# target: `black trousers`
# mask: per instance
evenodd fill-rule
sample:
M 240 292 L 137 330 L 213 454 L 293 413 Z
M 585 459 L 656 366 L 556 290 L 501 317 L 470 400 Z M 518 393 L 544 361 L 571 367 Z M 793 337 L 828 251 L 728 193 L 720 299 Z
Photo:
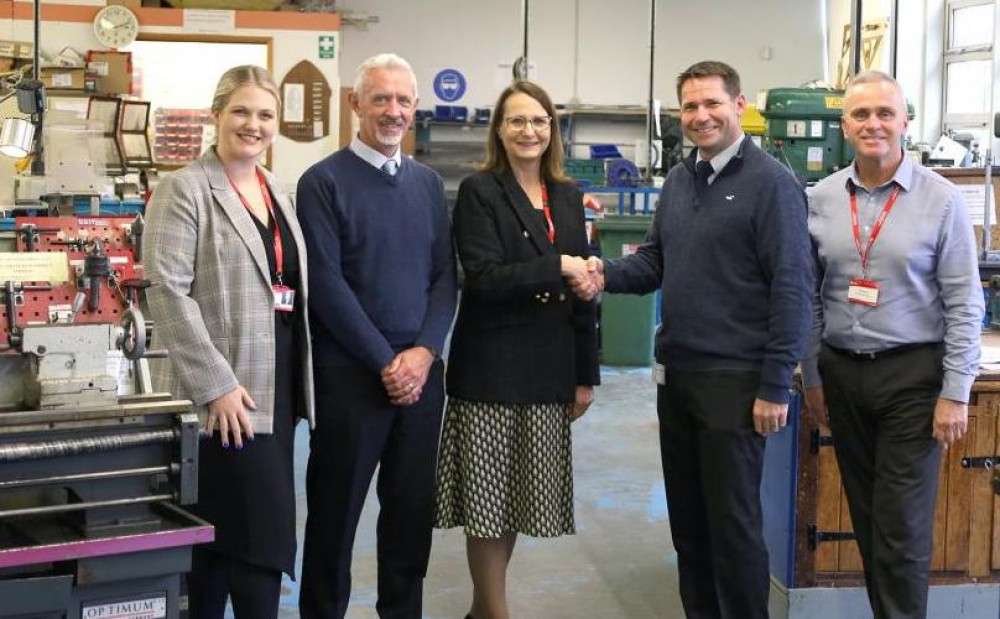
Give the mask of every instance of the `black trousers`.
M 659 387 L 657 405 L 660 428 L 661 454 L 673 543 L 677 551 L 682 603 L 688 619 L 756 619 L 768 617 L 769 577 L 768 555 L 762 532 L 762 512 L 759 493 L 766 440 L 754 431 L 752 413 L 760 376 L 755 372 L 667 372 L 665 386 Z
M 279 570 L 257 566 L 229 555 L 219 553 L 196 546 L 192 555 L 192 569 L 187 578 L 188 602 L 188 619 L 223 619 L 227 598 L 231 598 L 234 615 L 237 619 L 275 619 L 278 615 L 280 595 L 281 574 Z
M 364 367 L 315 368 L 317 414 L 316 427 L 311 436 L 311 449 L 306 478 L 308 512 L 304 544 L 300 610 L 302 618 L 342 618 L 347 611 L 351 587 L 351 562 L 356 529 L 374 471 L 379 467 L 377 490 L 380 506 L 377 528 L 378 592 L 377 611 L 381 618 L 418 619 L 422 612 L 422 589 L 430 552 L 435 489 L 436 463 L 444 400 L 443 363 L 437 360 L 432 366 L 420 400 L 409 408 L 391 405 L 379 376 Z
M 874 360 L 853 358 L 824 346 L 819 361 L 835 450 L 863 563 L 869 599 L 876 619 L 926 618 L 929 569 L 941 450 L 932 435 L 934 410 L 943 380 L 942 345 L 928 345 Z

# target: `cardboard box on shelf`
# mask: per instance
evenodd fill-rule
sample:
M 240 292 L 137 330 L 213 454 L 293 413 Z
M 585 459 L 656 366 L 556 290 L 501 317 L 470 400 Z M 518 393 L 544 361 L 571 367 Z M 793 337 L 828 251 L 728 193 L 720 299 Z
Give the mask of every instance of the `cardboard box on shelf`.
M 47 88 L 66 89 L 84 89 L 85 85 L 85 69 L 81 67 L 77 68 L 49 67 L 42 67 L 40 75 L 40 79 Z
M 132 78 L 132 64 L 131 53 L 106 50 L 90 50 L 87 55 L 87 71 L 96 77 L 96 91 L 103 94 L 131 94 Z
M 33 44 L 28 42 L 9 40 L 0 40 L 0 57 L 14 58 L 19 59 L 33 59 Z

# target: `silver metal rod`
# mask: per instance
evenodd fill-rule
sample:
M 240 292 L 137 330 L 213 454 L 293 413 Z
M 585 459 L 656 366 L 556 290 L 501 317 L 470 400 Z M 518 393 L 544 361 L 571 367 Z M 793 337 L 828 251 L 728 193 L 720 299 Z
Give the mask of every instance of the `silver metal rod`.
M 850 50 L 850 60 L 849 71 L 847 76 L 848 80 L 852 77 L 860 73 L 862 62 L 863 9 L 862 0 L 852 0 Z
M 8 518 L 45 515 L 85 510 L 89 509 L 154 503 L 172 501 L 175 497 L 171 494 L 161 494 L 142 497 L 64 504 L 35 507 L 0 511 L 0 518 Z
M 984 173 L 984 214 L 982 238 L 982 248 L 980 258 L 982 262 L 988 261 L 989 254 L 991 247 L 992 223 L 991 194 L 992 196 L 992 156 L 991 149 L 987 148 L 986 153 L 986 163 Z
M 829 22 L 829 5 L 828 0 L 820 0 L 820 23 L 823 49 L 822 58 L 823 68 L 822 70 L 824 83 L 830 84 L 830 56 L 829 47 L 830 43 Z
M 895 78 L 897 74 L 898 42 L 899 37 L 898 34 L 899 31 L 897 22 L 899 18 L 899 0 L 891 0 L 890 5 L 889 42 L 889 75 Z
M 522 56 L 524 64 L 524 79 L 530 79 L 529 60 L 529 24 L 530 0 L 522 0 L 523 35 L 523 45 Z
M 40 10 L 41 0 L 35 0 L 33 7 L 33 34 L 34 38 L 33 53 L 32 79 L 36 80 L 40 80 L 40 41 L 41 21 Z
M 573 93 L 570 102 L 575 104 L 580 102 L 579 89 L 579 80 L 580 58 L 579 54 L 580 46 L 580 0 L 575 0 L 574 13 L 574 39 L 573 62 Z
M 46 102 L 42 95 L 38 104 L 38 111 L 32 118 L 36 126 L 33 146 L 34 150 L 31 166 L 31 172 L 33 176 L 43 176 L 45 172 L 43 147 L 44 148 L 43 136 L 44 114 Z M 40 81 L 41 13 L 40 5 L 42 0 L 35 0 L 33 15 L 33 56 L 32 79 L 36 82 Z M 36 93 L 34 96 L 39 97 Z
M 0 481 L 0 491 L 28 487 L 59 484 L 65 484 L 86 481 L 96 481 L 161 474 L 171 474 L 171 466 L 156 466 L 140 468 L 65 475 L 60 475 L 48 477 L 28 479 L 20 479 L 5 481 Z
M 175 430 L 169 429 L 130 434 L 56 440 L 33 443 L 13 443 L 0 446 L 0 463 L 4 463 L 114 451 L 152 444 L 170 443 L 176 440 L 177 436 Z
M 649 0 L 649 68 L 648 91 L 648 102 L 646 124 L 646 167 L 644 179 L 648 184 L 651 180 L 654 163 L 653 158 L 654 123 L 657 122 L 654 100 L 655 53 L 656 15 L 656 0 Z
M 191 412 L 191 402 L 184 400 L 172 400 L 170 394 L 153 394 L 149 396 L 120 396 L 117 404 L 100 406 L 89 408 L 61 408 L 29 411 L 19 410 L 0 415 L 0 434 L 23 433 L 22 426 L 37 427 L 45 424 L 57 431 L 61 431 L 60 424 L 94 420 L 119 420 L 130 417 L 144 417 L 163 414 L 183 414 Z

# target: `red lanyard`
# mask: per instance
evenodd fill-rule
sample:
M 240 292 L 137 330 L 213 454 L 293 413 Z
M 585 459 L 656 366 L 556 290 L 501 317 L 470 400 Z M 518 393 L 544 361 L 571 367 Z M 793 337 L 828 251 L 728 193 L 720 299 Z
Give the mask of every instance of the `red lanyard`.
M 850 201 L 852 220 L 852 226 L 855 243 L 860 257 L 863 274 L 867 275 L 867 271 L 868 255 L 878 236 L 900 192 L 900 187 L 897 185 L 893 190 L 889 198 L 883 207 L 881 212 L 875 222 L 869 235 L 867 244 L 863 247 L 861 243 L 860 230 L 855 188 L 852 186 L 850 190 Z
M 276 267 L 276 276 L 279 284 L 282 284 L 283 247 L 279 227 L 275 215 L 273 204 L 264 177 L 258 168 L 256 174 L 260 187 L 262 196 L 271 218 L 273 222 L 273 238 Z M 252 208 L 249 203 L 227 174 L 229 180 L 232 187 L 251 216 L 256 218 Z
M 550 242 L 554 244 L 555 238 L 555 230 L 548 199 L 548 195 L 545 183 L 543 181 L 541 188 L 543 207 L 543 211 L 547 225 L 547 235 Z

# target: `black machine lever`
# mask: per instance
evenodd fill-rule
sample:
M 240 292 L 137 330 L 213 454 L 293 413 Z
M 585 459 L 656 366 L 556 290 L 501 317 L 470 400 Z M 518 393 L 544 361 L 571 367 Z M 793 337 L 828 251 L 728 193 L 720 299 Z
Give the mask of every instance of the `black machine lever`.
M 24 293 L 28 291 L 51 290 L 51 285 L 24 285 L 20 282 L 6 281 L 3 285 L 3 303 L 6 314 L 8 337 L 7 347 L 3 349 L 19 349 L 21 344 L 21 329 L 17 322 L 17 308 L 24 304 Z

